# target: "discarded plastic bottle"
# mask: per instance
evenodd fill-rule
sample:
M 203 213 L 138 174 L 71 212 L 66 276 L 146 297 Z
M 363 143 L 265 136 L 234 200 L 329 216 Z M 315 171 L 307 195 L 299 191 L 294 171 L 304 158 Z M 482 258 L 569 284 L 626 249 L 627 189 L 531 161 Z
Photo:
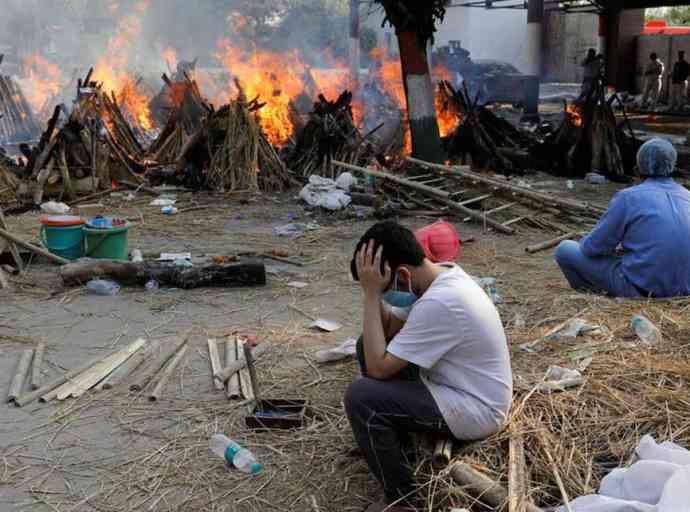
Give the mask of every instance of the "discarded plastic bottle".
M 95 295 L 104 296 L 113 296 L 117 295 L 120 291 L 120 285 L 116 282 L 104 280 L 91 280 L 86 285 L 88 292 Z
M 641 315 L 634 315 L 631 322 L 631 326 L 641 341 L 649 345 L 653 345 L 657 343 L 661 340 L 661 334 L 658 328 L 647 318 Z
M 254 475 L 259 473 L 262 469 L 262 465 L 256 461 L 255 457 L 250 451 L 231 440 L 223 434 L 214 434 L 210 440 L 210 448 L 213 453 L 224 459 L 230 464 L 242 472 Z

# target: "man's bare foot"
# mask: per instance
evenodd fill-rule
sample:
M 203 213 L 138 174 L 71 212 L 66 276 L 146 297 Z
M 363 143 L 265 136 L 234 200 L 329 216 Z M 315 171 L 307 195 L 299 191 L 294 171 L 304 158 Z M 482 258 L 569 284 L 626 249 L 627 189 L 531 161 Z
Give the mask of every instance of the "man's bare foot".
M 415 512 L 416 509 L 409 507 L 398 506 L 394 505 L 390 505 L 383 500 L 381 500 L 375 503 L 374 503 L 367 508 L 365 512 Z

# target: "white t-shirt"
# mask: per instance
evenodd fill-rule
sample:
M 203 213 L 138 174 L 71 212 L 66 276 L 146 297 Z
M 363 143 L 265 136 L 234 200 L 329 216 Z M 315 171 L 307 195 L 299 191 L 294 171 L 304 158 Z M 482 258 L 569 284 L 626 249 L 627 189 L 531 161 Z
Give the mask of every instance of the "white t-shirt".
M 403 328 L 387 347 L 389 353 L 419 366 L 421 379 L 430 391 L 453 434 L 460 440 L 474 440 L 484 438 L 498 431 L 505 422 L 512 401 L 512 374 L 506 337 L 499 314 L 491 300 L 469 275 L 457 266 L 453 266 L 436 278 L 424 294 L 413 306 Z M 399 315 L 405 311 L 395 308 L 393 314 Z

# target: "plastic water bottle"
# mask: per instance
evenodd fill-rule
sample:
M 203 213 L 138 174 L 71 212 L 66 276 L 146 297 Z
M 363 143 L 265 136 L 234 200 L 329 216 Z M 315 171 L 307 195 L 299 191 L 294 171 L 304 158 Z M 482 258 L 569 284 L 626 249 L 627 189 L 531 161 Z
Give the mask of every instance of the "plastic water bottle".
M 262 465 L 256 461 L 255 457 L 250 451 L 231 440 L 223 434 L 214 434 L 210 440 L 210 448 L 212 452 L 225 460 L 239 470 L 244 473 L 255 475 L 259 473 L 262 469 Z
M 641 315 L 634 315 L 631 322 L 631 326 L 641 341 L 649 345 L 653 345 L 657 343 L 661 340 L 661 334 L 658 328 L 647 318 Z
M 178 209 L 176 207 L 172 206 L 165 206 L 161 208 L 161 212 L 166 215 L 174 215 L 178 213 Z
M 120 291 L 120 285 L 116 282 L 104 280 L 91 280 L 86 285 L 88 292 L 95 295 L 104 296 L 113 296 L 117 295 Z

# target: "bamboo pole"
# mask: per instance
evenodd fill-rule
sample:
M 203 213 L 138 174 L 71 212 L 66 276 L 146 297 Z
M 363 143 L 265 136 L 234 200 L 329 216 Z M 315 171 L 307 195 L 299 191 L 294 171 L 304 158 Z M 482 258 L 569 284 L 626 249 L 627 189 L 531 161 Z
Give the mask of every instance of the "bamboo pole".
M 245 342 L 243 342 L 242 347 L 244 357 L 247 363 L 247 369 L 249 376 L 249 382 L 251 389 L 251 398 L 248 395 L 245 390 L 245 397 L 248 399 L 253 399 L 259 402 L 260 388 L 256 372 L 254 359 L 249 345 Z M 240 370 L 240 375 L 241 375 L 244 370 Z
M 507 183 L 497 179 L 486 176 L 470 171 L 468 167 L 462 168 L 459 166 L 449 166 L 428 162 L 414 158 L 408 156 L 407 160 L 412 163 L 428 168 L 436 169 L 452 175 L 458 176 L 493 187 L 505 190 L 545 204 L 559 206 L 563 208 L 573 210 L 583 213 L 602 215 L 606 209 L 583 202 L 559 198 L 551 195 Z
M 163 390 L 172 373 L 177 366 L 187 350 L 187 345 L 183 345 L 171 361 L 167 365 L 163 371 L 159 380 L 154 389 L 149 396 L 149 400 L 154 401 L 159 400 Z
M 136 353 L 110 374 L 100 383 L 96 387 L 96 391 L 111 389 L 122 381 L 139 367 L 145 360 L 148 355 L 150 355 L 153 350 L 153 344 L 148 344 L 141 350 Z
M 391 174 L 377 171 L 370 169 L 333 160 L 333 164 L 337 166 L 389 181 L 393 183 L 417 190 L 425 194 L 433 197 L 438 201 L 453 209 L 458 211 L 473 219 L 489 226 L 505 234 L 514 234 L 514 229 L 507 227 L 496 221 L 487 217 L 480 212 L 468 208 L 459 203 L 449 199 L 450 193 L 431 187 L 426 186 Z
M 35 351 L 32 368 L 31 388 L 34 390 L 40 388 L 41 378 L 41 370 L 45 348 L 45 343 L 39 343 Z
M 525 512 L 525 506 L 527 502 L 527 477 L 525 463 L 524 442 L 524 438 L 522 434 L 515 431 L 513 426 L 509 443 L 508 493 L 508 512 Z
M 238 357 L 238 360 L 231 363 L 226 363 L 227 366 L 218 373 L 214 375 L 215 378 L 225 382 L 233 375 L 246 366 L 246 359 Z M 269 351 L 271 347 L 271 345 L 267 343 L 262 343 L 253 350 L 252 352 L 254 359 L 257 359 Z
M 188 341 L 186 337 L 170 346 L 161 348 L 161 351 L 158 357 L 154 359 L 150 365 L 146 367 L 140 377 L 130 385 L 130 391 L 142 391 L 163 368 L 170 358 Z
M 71 396 L 76 398 L 83 395 L 86 391 L 95 385 L 104 378 L 136 352 L 144 345 L 146 341 L 140 337 L 136 341 L 105 358 L 101 361 L 75 378 L 61 386 L 56 390 L 57 400 L 63 400 Z
M 238 359 L 237 350 L 237 343 L 235 338 L 228 336 L 226 340 L 225 353 L 225 365 L 228 366 L 232 363 L 236 363 Z M 236 399 L 240 398 L 240 383 L 238 374 L 233 374 L 228 380 L 226 384 L 227 386 L 226 394 L 229 399 Z
M 23 352 L 16 369 L 15 374 L 11 383 L 7 398 L 7 402 L 16 401 L 21 392 L 28 373 L 34 350 L 32 349 L 25 349 Z
M 249 370 L 250 363 L 246 356 L 248 348 L 246 345 L 246 341 L 238 337 L 237 340 L 238 360 L 244 362 L 245 366 L 239 370 L 238 375 L 240 383 L 241 393 L 246 400 L 254 400 L 256 397 L 254 392 L 254 388 Z
M 213 376 L 221 370 L 221 365 L 217 342 L 216 339 L 209 338 L 207 340 L 210 364 L 211 364 L 212 376 L 212 382 L 216 390 L 222 391 L 224 387 L 223 383 L 214 378 Z
M 53 254 L 48 251 L 23 240 L 9 232 L 0 228 L 0 236 L 35 253 L 44 257 L 55 263 L 63 265 L 71 262 L 69 260 Z

